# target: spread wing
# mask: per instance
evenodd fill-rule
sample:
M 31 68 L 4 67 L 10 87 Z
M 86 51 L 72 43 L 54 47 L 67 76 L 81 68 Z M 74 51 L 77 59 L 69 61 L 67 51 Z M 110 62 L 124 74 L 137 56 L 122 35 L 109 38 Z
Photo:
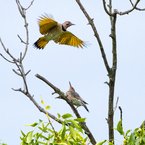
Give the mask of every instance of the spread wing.
M 68 31 L 64 31 L 66 32 L 62 32 L 54 41 L 57 43 L 61 44 L 68 45 L 76 47 L 80 48 L 78 47 L 82 48 L 84 45 L 85 47 L 85 45 L 84 41 L 83 41 L 70 32 Z
M 52 29 L 57 26 L 58 23 L 54 20 L 51 18 L 48 17 L 50 16 L 45 15 L 43 16 L 42 16 L 38 19 L 39 29 L 40 33 L 44 35 L 46 34 Z

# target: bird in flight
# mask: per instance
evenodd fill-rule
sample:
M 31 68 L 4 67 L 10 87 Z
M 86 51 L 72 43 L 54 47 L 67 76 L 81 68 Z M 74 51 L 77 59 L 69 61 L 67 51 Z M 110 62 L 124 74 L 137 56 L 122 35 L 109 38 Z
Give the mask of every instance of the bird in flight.
M 67 45 L 79 48 L 83 48 L 85 46 L 85 42 L 76 36 L 72 33 L 68 31 L 67 32 L 67 28 L 73 25 L 75 25 L 69 21 L 65 21 L 63 24 L 59 23 L 52 18 L 51 18 L 47 15 L 43 15 L 38 19 L 39 29 L 40 32 L 43 36 L 38 39 L 34 44 L 35 47 L 39 49 L 43 49 L 49 41 L 53 40 L 56 43 L 60 44 Z

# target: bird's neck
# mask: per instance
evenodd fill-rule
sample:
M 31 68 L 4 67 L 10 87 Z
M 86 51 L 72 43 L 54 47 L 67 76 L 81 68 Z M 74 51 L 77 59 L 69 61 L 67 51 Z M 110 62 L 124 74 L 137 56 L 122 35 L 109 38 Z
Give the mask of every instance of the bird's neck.
M 66 31 L 66 30 L 62 24 L 62 30 L 65 31 Z

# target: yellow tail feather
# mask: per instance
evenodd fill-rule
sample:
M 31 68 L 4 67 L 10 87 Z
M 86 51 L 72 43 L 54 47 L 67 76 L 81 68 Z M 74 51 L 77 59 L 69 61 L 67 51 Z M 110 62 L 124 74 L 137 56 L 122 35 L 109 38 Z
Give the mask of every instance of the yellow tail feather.
M 44 38 L 46 37 L 40 37 L 34 44 L 35 47 L 39 49 L 43 49 L 49 41 Z

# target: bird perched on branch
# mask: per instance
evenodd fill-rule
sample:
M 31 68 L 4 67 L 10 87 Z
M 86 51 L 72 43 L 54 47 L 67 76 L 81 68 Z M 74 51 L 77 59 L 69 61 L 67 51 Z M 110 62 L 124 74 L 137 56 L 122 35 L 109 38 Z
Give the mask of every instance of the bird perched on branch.
M 75 25 L 69 21 L 65 21 L 65 22 L 61 24 L 56 21 L 48 16 L 49 15 L 45 15 L 43 16 L 42 16 L 38 19 L 39 29 L 40 32 L 43 36 L 38 39 L 34 44 L 35 47 L 39 49 L 43 49 L 49 41 L 53 40 L 56 43 L 61 44 L 68 45 L 76 47 L 81 48 L 86 45 L 85 44 L 84 41 L 83 41 L 73 34 L 71 32 L 67 31 L 67 28 L 73 25 Z
M 89 103 L 85 102 L 75 90 L 72 86 L 70 82 L 69 83 L 70 87 L 68 91 L 66 93 L 67 98 L 73 105 L 78 106 L 76 107 L 82 106 L 89 112 L 88 108 L 87 108 L 86 104 L 87 104 Z

